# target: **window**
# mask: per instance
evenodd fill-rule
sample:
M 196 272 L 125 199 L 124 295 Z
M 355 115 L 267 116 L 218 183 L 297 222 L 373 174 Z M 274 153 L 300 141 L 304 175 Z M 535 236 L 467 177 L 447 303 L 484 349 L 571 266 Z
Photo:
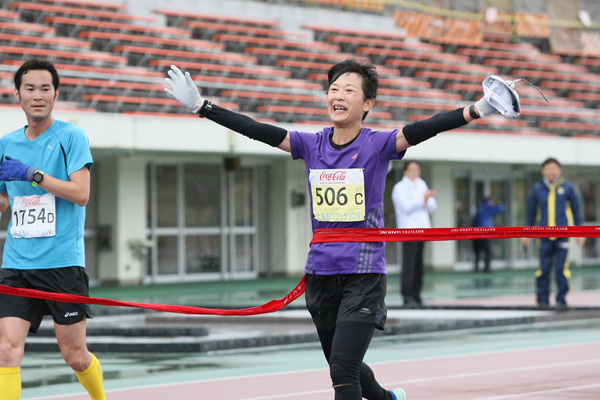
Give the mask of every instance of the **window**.
M 149 260 L 149 276 L 152 281 L 170 280 L 175 281 L 206 278 L 215 279 L 223 277 L 255 277 L 258 273 L 258 214 L 259 193 L 256 175 L 259 167 L 242 167 L 237 164 L 232 169 L 220 164 L 179 163 L 171 164 L 156 164 L 149 165 L 150 182 L 148 196 L 149 209 L 148 235 L 157 245 Z

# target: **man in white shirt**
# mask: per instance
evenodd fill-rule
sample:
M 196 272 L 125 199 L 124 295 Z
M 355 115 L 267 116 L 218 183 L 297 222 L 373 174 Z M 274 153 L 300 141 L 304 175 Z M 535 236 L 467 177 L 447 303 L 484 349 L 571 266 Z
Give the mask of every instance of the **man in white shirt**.
M 435 199 L 435 191 L 429 189 L 425 181 L 421 177 L 421 168 L 419 163 L 415 161 L 409 161 L 405 164 L 403 172 L 404 176 L 402 180 L 395 185 L 392 192 L 392 199 L 395 209 L 397 228 L 431 228 L 430 214 L 437 210 L 437 203 Z M 413 308 L 422 306 L 422 301 L 420 295 L 423 278 L 423 254 L 424 242 L 419 241 L 403 242 L 403 253 L 401 283 L 401 293 L 403 297 L 405 306 Z

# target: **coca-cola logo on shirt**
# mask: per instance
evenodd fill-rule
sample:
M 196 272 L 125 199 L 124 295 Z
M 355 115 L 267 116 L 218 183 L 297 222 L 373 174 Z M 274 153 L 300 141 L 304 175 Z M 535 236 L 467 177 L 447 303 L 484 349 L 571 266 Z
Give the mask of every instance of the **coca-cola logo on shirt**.
M 346 171 L 340 171 L 342 170 L 338 171 L 323 171 L 320 175 L 320 180 L 323 181 L 344 181 L 346 178 Z
M 26 197 L 22 198 L 21 205 L 37 205 L 41 204 L 41 196 L 29 196 L 31 197 Z

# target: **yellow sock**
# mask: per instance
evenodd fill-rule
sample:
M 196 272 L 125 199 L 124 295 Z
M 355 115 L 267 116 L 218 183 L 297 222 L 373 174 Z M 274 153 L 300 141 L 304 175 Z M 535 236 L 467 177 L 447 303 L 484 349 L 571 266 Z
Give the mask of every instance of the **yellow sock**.
M 103 385 L 103 381 L 102 368 L 97 358 L 92 354 L 92 361 L 89 367 L 85 371 L 81 372 L 75 371 L 78 379 L 82 385 L 88 392 L 92 400 L 106 400 Z
M 2 399 L 9 400 L 19 400 L 21 395 L 21 386 L 20 367 L 9 367 L 5 368 L 0 368 L 0 386 L 2 394 Z

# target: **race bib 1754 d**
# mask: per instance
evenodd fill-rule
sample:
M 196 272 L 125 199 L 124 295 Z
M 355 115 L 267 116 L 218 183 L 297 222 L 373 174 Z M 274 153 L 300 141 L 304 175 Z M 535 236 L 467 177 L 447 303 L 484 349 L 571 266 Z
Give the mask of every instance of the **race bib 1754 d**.
M 12 207 L 12 225 L 10 231 L 11 235 L 15 238 L 25 238 L 46 237 L 55 235 L 55 222 L 56 218 L 55 201 L 55 195 L 48 193 L 43 195 L 17 196 L 14 197 Z

